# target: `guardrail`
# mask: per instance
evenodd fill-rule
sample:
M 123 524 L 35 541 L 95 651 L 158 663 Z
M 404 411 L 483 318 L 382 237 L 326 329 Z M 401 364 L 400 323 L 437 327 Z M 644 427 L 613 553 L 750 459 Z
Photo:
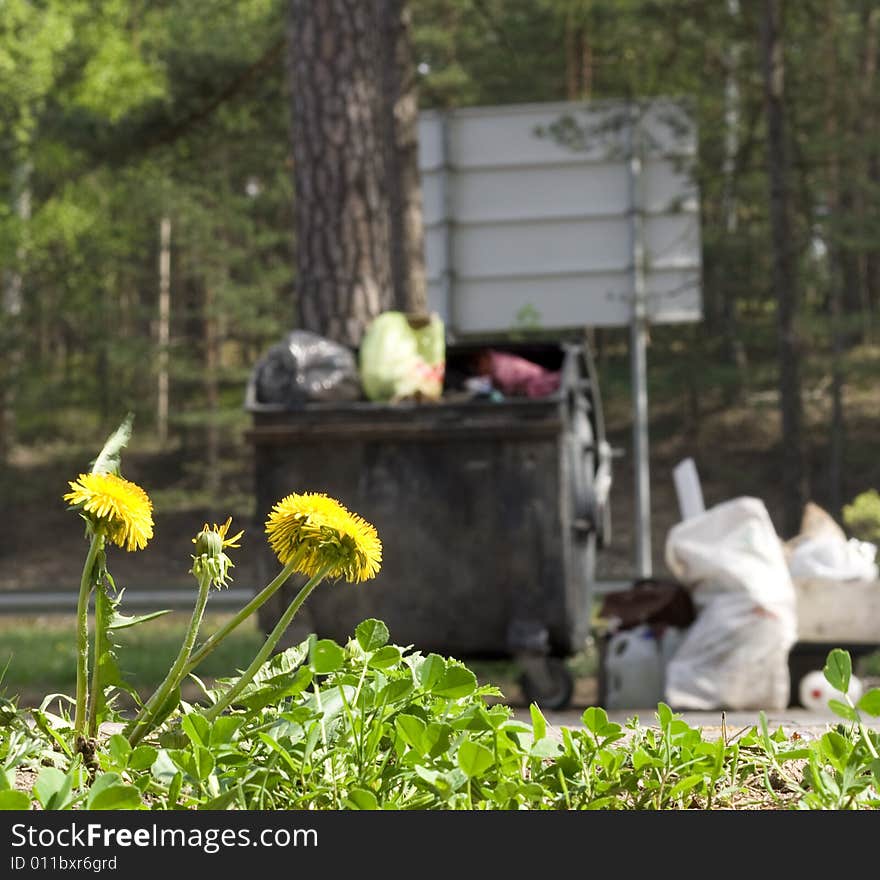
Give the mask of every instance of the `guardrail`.
M 0 592 L 0 614 L 61 613 L 75 613 L 77 601 L 77 590 L 63 591 L 16 591 Z M 126 589 L 123 601 L 124 610 L 154 611 L 164 609 L 190 609 L 193 605 L 196 591 L 188 589 L 171 590 L 167 589 L 145 590 Z M 209 600 L 211 609 L 237 610 L 253 598 L 254 593 L 243 589 L 228 589 L 214 592 Z
M 33 614 L 74 614 L 77 602 L 77 591 L 72 589 L 64 591 L 32 591 L 28 590 L 0 591 L 0 615 Z M 192 608 L 196 591 L 186 588 L 176 589 L 134 590 L 126 588 L 123 603 L 124 610 L 152 611 L 164 609 L 183 610 Z M 213 591 L 209 603 L 210 610 L 239 610 L 253 598 L 254 592 L 239 588 Z M 631 586 L 631 580 L 597 581 L 594 585 L 594 594 L 599 596 Z

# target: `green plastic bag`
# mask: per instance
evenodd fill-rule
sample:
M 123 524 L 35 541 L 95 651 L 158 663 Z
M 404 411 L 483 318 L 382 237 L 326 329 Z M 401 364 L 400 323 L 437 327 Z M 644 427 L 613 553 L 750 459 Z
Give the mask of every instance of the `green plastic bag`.
M 386 311 L 377 316 L 366 329 L 359 351 L 359 366 L 361 382 L 367 398 L 376 402 L 395 402 L 408 399 L 425 400 L 438 400 L 442 395 L 445 366 L 445 325 L 436 313 L 423 317 L 409 317 L 400 311 Z

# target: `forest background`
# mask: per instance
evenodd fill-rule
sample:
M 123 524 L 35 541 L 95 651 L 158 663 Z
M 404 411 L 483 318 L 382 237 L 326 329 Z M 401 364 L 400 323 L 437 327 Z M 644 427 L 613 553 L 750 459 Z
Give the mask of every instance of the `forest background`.
M 297 274 L 286 2 L 279 0 L 163 0 L 2 0 L 0 38 L 0 589 L 66 589 L 75 586 L 82 536 L 60 496 L 127 411 L 135 412 L 135 435 L 126 459 L 126 475 L 149 489 L 156 511 L 156 538 L 148 554 L 114 563 L 116 579 L 131 588 L 188 584 L 189 538 L 205 520 L 222 522 L 230 513 L 247 531 L 235 585 L 251 587 L 247 543 L 262 540 L 254 509 L 252 459 L 243 391 L 251 371 L 264 351 L 297 325 Z M 763 498 L 782 538 L 795 534 L 804 501 L 812 499 L 841 521 L 843 505 L 880 482 L 876 440 L 880 354 L 875 324 L 880 298 L 880 8 L 871 0 L 806 0 L 796 3 L 678 0 L 409 0 L 413 58 L 422 109 L 563 100 L 686 96 L 695 110 L 699 134 L 697 177 L 701 201 L 704 321 L 652 329 L 648 355 L 655 568 L 662 572 L 665 534 L 678 517 L 670 470 L 685 455 L 697 461 L 707 505 L 744 494 Z M 591 330 L 611 442 L 625 454 L 615 462 L 612 544 L 599 555 L 599 577 L 632 576 L 632 452 L 628 339 L 625 330 Z M 778 12 L 777 62 L 785 85 L 768 98 L 768 15 Z M 779 197 L 784 196 L 785 235 L 779 260 Z

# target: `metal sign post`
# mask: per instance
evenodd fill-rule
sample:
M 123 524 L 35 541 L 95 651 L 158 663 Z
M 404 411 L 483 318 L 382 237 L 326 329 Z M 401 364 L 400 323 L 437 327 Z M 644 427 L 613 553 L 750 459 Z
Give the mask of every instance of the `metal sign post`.
M 629 216 L 632 269 L 633 311 L 630 328 L 631 373 L 632 383 L 635 518 L 634 525 L 637 577 L 647 578 L 652 576 L 651 521 L 650 512 L 650 482 L 646 356 L 648 327 L 646 295 L 643 226 L 642 173 L 642 158 L 639 115 L 636 107 L 631 104 L 627 129 L 628 172 L 630 204 Z

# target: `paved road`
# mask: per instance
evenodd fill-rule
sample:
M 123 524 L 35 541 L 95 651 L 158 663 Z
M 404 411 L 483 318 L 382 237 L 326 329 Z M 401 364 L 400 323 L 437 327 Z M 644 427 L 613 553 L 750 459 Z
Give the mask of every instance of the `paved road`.
M 806 738 L 811 739 L 823 735 L 830 727 L 843 720 L 830 711 L 817 711 L 796 707 L 791 707 L 784 710 L 766 712 L 771 732 L 781 725 L 787 736 L 795 732 Z M 690 726 L 703 728 L 706 740 L 720 736 L 722 725 L 722 713 L 718 711 L 698 712 L 692 710 L 678 713 Z M 608 710 L 609 719 L 625 725 L 633 716 L 638 716 L 641 727 L 657 726 L 656 707 L 642 709 Z M 732 736 L 744 728 L 759 725 L 759 711 L 729 711 L 724 713 L 728 735 Z M 549 724 L 557 727 L 580 727 L 584 707 L 580 706 L 558 711 L 548 710 L 543 712 Z M 524 707 L 516 707 L 515 716 L 529 722 L 529 709 Z M 872 729 L 880 730 L 880 718 L 866 720 Z

